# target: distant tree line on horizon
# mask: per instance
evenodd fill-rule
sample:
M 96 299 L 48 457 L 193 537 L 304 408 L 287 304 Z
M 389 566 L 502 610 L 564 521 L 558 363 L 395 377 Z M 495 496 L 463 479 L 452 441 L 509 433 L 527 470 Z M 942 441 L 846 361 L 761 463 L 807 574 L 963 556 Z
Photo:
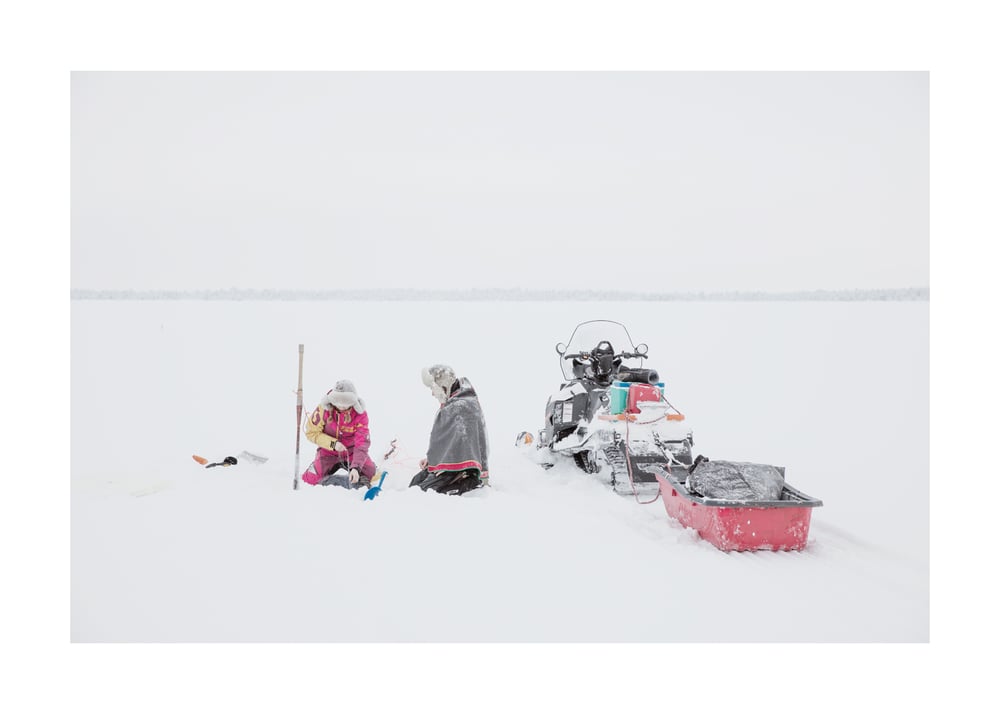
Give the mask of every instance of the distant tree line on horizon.
M 256 300 L 279 301 L 314 300 L 444 301 L 452 300 L 475 301 L 750 301 L 928 301 L 929 287 L 896 289 L 861 289 L 794 291 L 693 291 L 664 293 L 604 290 L 561 290 L 503 289 L 465 289 L 443 290 L 413 289 L 371 289 L 307 290 L 234 288 L 193 290 L 71 289 L 71 300 Z

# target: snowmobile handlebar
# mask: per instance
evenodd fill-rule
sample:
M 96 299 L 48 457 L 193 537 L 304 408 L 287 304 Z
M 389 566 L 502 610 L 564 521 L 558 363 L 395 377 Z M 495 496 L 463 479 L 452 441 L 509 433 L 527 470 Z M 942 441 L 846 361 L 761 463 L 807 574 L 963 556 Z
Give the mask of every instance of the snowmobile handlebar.
M 582 361 L 589 361 L 592 357 L 592 352 L 579 352 L 581 353 L 563 354 L 563 360 L 578 359 Z M 624 351 L 613 355 L 613 358 L 620 359 L 646 358 L 648 356 L 644 353 L 636 352 L 626 352 Z

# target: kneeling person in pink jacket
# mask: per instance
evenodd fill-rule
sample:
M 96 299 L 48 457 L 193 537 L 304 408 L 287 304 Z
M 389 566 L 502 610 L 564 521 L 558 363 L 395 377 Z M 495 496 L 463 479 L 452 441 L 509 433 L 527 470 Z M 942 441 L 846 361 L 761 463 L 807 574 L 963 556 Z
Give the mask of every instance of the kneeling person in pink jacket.
M 376 468 L 368 453 L 370 445 L 369 421 L 363 401 L 358 397 L 353 382 L 341 379 L 326 395 L 310 416 L 305 428 L 307 439 L 318 446 L 314 460 L 302 476 L 302 480 L 311 485 L 339 485 L 351 488 L 368 487 Z M 339 468 L 347 470 L 347 476 L 333 474 Z

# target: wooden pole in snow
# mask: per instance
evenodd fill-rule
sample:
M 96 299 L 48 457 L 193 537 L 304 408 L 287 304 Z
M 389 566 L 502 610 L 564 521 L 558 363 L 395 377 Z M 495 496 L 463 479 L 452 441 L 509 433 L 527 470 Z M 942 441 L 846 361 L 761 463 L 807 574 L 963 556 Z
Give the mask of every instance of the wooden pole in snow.
M 293 490 L 298 490 L 299 466 L 300 438 L 302 427 L 302 379 L 303 367 L 304 345 L 299 343 L 298 348 L 299 353 L 298 374 L 298 379 L 296 413 L 296 431 L 295 462 L 293 480 Z

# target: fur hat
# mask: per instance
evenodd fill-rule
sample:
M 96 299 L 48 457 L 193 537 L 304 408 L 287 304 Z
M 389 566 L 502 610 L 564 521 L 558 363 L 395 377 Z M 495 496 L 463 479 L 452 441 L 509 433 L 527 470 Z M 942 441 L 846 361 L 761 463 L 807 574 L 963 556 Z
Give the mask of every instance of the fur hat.
M 425 386 L 429 387 L 434 397 L 442 404 L 447 400 L 451 393 L 452 387 L 457 380 L 454 370 L 449 366 L 441 364 L 437 364 L 422 369 L 422 380 Z
M 341 380 L 336 383 L 334 388 L 328 392 L 323 401 L 323 404 L 332 406 L 342 411 L 346 410 L 353 407 L 356 413 L 365 413 L 365 408 L 364 403 L 358 396 L 353 382 L 349 380 Z

